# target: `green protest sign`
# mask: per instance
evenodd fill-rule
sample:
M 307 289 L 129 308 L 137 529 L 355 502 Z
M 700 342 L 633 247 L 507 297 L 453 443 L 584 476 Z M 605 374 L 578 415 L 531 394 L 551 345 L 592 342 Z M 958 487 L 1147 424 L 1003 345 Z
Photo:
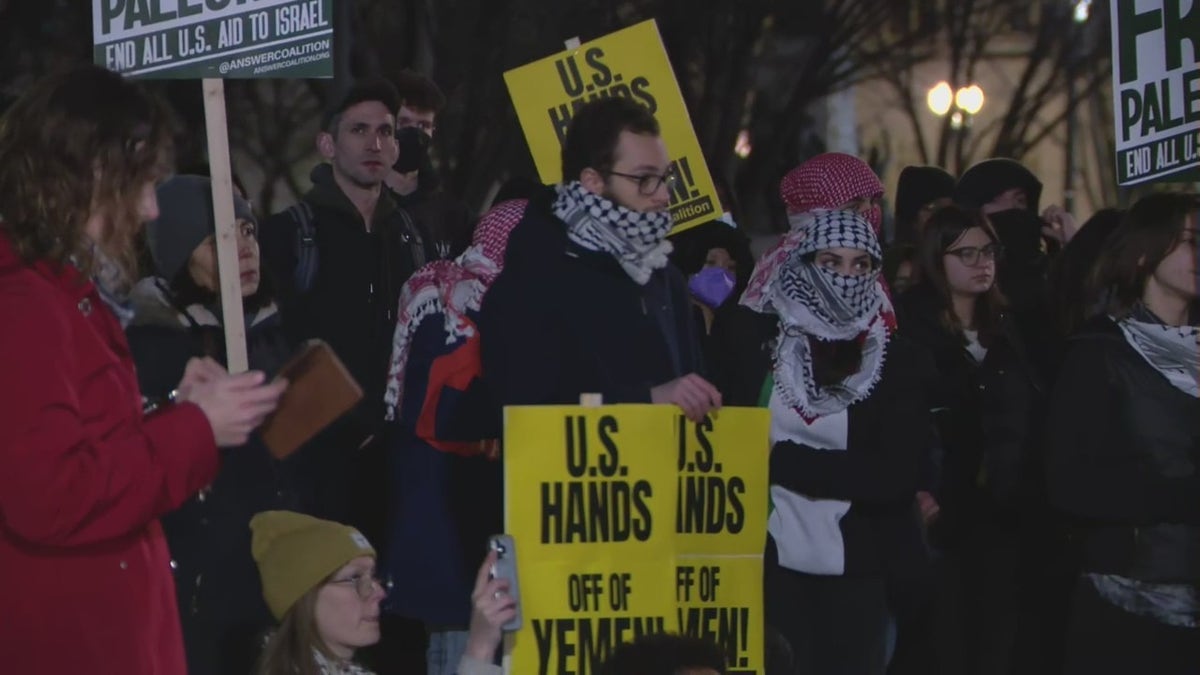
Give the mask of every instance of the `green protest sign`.
M 1200 55 L 1200 2 L 1186 3 L 1182 0 L 1111 0 L 1114 110 L 1118 184 L 1129 185 L 1158 180 L 1183 180 L 1200 166 L 1200 67 L 1197 60 Z M 1184 14 L 1184 4 L 1191 5 Z
M 127 76 L 174 79 L 270 77 L 274 78 L 333 77 L 333 0 L 95 0 L 93 4 L 94 63 Z

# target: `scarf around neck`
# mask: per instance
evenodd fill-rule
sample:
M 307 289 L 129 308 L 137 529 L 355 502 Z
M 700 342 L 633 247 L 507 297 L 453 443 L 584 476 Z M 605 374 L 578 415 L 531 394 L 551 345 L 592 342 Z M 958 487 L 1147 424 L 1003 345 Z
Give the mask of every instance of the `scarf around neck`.
M 476 327 L 468 316 L 468 311 L 480 311 L 485 294 L 502 270 L 509 234 L 524 216 L 528 200 L 512 200 L 500 204 L 483 216 L 476 228 L 472 245 L 455 260 L 439 260 L 428 264 L 415 273 L 403 286 L 399 299 L 399 313 L 393 337 L 393 346 L 385 395 L 386 419 L 391 422 L 396 418 L 403 399 L 407 366 L 414 336 L 424 319 L 442 313 L 446 345 L 475 335 Z
M 584 249 L 611 254 L 631 278 L 640 285 L 646 284 L 655 270 L 666 267 L 669 261 L 668 257 L 673 245 L 665 239 L 673 224 L 669 212 L 635 212 L 585 189 L 579 181 L 557 185 L 553 209 L 554 214 L 566 223 L 568 238 Z
M 1150 365 L 1167 379 L 1171 385 L 1193 397 L 1200 397 L 1200 328 L 1193 326 L 1169 326 L 1142 304 L 1138 304 L 1129 316 L 1116 321 L 1128 342 Z
M 810 259 L 816 252 L 833 248 L 846 248 L 865 251 L 878 263 L 881 249 L 867 220 L 849 212 L 831 211 L 817 214 L 803 239 L 790 249 L 776 267 L 774 277 L 766 285 L 766 305 L 780 317 L 781 331 L 775 350 L 775 385 L 782 398 L 807 421 L 838 412 L 867 397 L 881 375 L 889 332 L 880 314 L 887 300 L 878 280 L 878 271 L 852 277 L 818 266 Z M 858 340 L 862 348 L 862 365 L 856 373 L 833 385 L 817 386 L 814 375 L 811 343 L 813 339 L 824 341 Z
M 101 299 L 117 318 L 123 328 L 127 327 L 134 318 L 134 311 L 130 296 L 133 284 L 125 270 L 113 258 L 109 256 L 98 246 L 92 246 L 92 281 Z
M 328 658 L 319 650 L 314 647 L 313 652 L 314 660 L 322 675 L 372 675 L 372 672 L 360 666 L 352 661 L 340 661 Z

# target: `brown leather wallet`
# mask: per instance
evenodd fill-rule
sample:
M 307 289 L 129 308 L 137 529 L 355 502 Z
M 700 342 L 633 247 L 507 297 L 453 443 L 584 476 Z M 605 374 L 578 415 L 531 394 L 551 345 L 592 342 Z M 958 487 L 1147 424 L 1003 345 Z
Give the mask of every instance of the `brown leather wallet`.
M 364 396 L 362 389 L 327 343 L 319 340 L 312 340 L 303 344 L 300 349 L 280 370 L 277 377 L 286 379 L 289 384 L 276 409 L 264 422 L 260 428 L 260 435 L 272 455 L 279 459 L 286 457 L 356 405 Z

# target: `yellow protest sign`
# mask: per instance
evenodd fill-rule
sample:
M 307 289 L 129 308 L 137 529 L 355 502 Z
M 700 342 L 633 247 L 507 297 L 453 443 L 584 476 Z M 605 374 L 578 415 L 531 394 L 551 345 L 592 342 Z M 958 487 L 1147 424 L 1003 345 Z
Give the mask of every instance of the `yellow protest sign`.
M 678 632 L 709 638 L 725 649 L 731 673 L 763 673 L 762 554 L 766 537 L 768 441 L 767 410 L 724 408 L 718 419 L 692 425 L 670 406 L 619 405 L 595 407 L 555 406 L 506 408 L 504 449 L 507 528 L 516 543 L 523 624 L 513 643 L 513 671 L 546 675 L 593 674 L 615 646 L 649 633 Z
M 556 183 L 561 181 L 561 147 L 574 112 L 586 102 L 612 96 L 628 97 L 646 106 L 659 122 L 677 180 L 671 192 L 670 208 L 676 232 L 715 218 L 721 214 L 720 203 L 681 93 L 654 20 L 649 20 L 507 72 L 504 76 L 526 139 L 543 183 Z
M 686 556 L 679 559 L 676 570 L 676 596 L 678 620 L 678 632 L 711 640 L 722 648 L 728 659 L 729 673 L 765 673 L 764 624 L 762 605 L 763 565 L 761 552 L 756 556 Z M 745 589 L 756 589 L 753 598 Z

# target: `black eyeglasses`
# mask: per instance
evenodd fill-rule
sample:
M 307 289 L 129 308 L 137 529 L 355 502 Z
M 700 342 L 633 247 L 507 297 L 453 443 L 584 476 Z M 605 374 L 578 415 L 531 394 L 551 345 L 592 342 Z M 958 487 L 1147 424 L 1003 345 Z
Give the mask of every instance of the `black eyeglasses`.
M 957 257 L 967 266 L 976 266 L 982 259 L 986 261 L 995 261 L 1001 259 L 1004 251 L 1003 246 L 997 243 L 993 243 L 980 247 L 962 247 L 955 249 L 947 250 L 944 255 L 953 255 Z
M 662 175 L 652 174 L 637 175 L 622 173 L 614 171 L 608 171 L 609 175 L 622 177 L 637 182 L 639 193 L 643 196 L 650 196 L 655 194 L 661 186 L 666 185 L 669 191 L 677 181 L 677 177 L 672 170 Z
M 360 598 L 366 600 L 370 598 L 374 591 L 376 584 L 386 592 L 391 584 L 387 584 L 371 575 L 363 574 L 356 574 L 343 579 L 334 579 L 327 582 L 330 584 L 352 585 Z

